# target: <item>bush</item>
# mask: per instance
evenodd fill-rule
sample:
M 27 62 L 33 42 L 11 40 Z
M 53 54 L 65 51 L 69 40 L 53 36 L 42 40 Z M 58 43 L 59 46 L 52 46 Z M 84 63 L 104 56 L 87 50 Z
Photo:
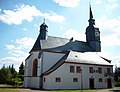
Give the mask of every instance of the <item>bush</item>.
M 15 86 L 19 86 L 22 85 L 22 82 L 20 78 L 13 78 L 11 82 L 11 85 Z
M 120 87 L 120 82 L 115 82 L 115 87 Z

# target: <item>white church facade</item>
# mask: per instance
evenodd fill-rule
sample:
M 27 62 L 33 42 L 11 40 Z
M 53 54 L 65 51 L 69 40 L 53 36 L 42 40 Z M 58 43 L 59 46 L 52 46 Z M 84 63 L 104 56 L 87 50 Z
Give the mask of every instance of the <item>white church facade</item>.
M 73 38 L 70 39 L 57 37 L 51 36 L 47 36 L 47 31 L 48 26 L 45 23 L 41 24 L 40 28 L 40 32 L 37 39 L 30 52 L 30 54 L 26 59 L 25 64 L 24 83 L 24 87 L 32 88 L 47 89 L 51 90 L 54 89 L 84 89 L 103 88 L 110 88 L 114 86 L 113 81 L 114 83 L 113 72 L 113 65 L 110 63 L 111 61 L 96 54 L 96 52 L 100 52 L 101 50 L 100 33 L 99 28 L 94 28 L 95 21 L 92 14 L 91 7 L 90 8 L 90 17 L 88 21 L 89 25 L 86 29 L 86 42 L 81 41 L 77 40 L 73 40 Z

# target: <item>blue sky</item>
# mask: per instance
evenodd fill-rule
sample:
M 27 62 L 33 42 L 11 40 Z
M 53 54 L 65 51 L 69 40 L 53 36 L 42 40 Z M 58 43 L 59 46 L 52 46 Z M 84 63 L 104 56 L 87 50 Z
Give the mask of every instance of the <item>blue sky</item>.
M 39 33 L 39 27 L 42 22 L 43 24 L 43 19 L 45 18 L 46 19 L 46 23 L 48 26 L 48 35 L 50 35 L 60 37 L 69 38 L 73 37 L 75 39 L 82 40 L 80 41 L 85 41 L 85 30 L 88 25 L 89 11 L 89 2 L 91 2 L 92 9 L 94 20 L 95 18 L 96 27 L 99 27 L 101 34 L 101 39 L 102 51 L 98 54 L 102 56 L 111 60 L 112 60 L 112 64 L 119 66 L 120 66 L 120 11 L 119 13 L 120 7 L 120 0 L 0 0 L 0 49 L 1 47 L 0 54 L 0 68 L 4 65 L 8 66 L 9 65 L 14 64 L 14 66 L 17 70 L 18 71 L 19 66 L 23 60 L 23 63 L 25 59 L 29 54 L 29 52 L 33 45 Z

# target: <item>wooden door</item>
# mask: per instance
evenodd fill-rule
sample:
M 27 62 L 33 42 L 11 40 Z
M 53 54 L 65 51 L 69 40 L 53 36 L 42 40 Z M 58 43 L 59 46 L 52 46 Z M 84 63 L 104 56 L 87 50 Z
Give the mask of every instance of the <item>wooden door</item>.
M 89 85 L 90 89 L 94 89 L 94 78 L 90 78 L 89 81 Z
M 112 88 L 112 82 L 110 78 L 108 78 L 107 81 L 107 86 L 108 88 Z

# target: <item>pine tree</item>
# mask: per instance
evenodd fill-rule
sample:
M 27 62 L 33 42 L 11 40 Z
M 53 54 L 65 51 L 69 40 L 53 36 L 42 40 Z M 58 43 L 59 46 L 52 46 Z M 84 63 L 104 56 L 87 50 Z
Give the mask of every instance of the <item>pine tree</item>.
M 7 68 L 6 70 L 5 66 L 3 66 L 0 71 L 0 84 L 5 83 L 6 83 L 7 75 Z
M 24 72 L 24 66 L 23 62 L 22 62 L 19 68 L 19 79 L 20 77 L 23 82 L 24 78 L 24 76 L 23 78 Z
M 19 68 L 19 74 L 24 75 L 24 66 L 23 62 L 22 62 Z
M 115 76 L 114 74 L 114 79 L 117 83 L 119 81 L 120 83 L 120 67 L 115 67 L 115 74 L 114 72 Z
M 12 73 L 12 78 L 16 78 L 17 77 L 17 73 L 15 69 L 13 63 L 11 68 L 10 66 L 11 75 Z

